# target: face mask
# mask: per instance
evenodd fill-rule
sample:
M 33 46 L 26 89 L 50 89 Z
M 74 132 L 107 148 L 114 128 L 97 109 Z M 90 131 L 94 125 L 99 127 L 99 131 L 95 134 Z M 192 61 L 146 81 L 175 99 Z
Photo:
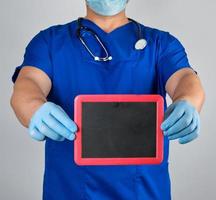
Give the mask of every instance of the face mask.
M 128 1 L 129 0 L 86 0 L 88 6 L 96 13 L 100 15 L 107 16 L 111 16 L 115 15 L 119 13 L 123 10 L 124 10 Z

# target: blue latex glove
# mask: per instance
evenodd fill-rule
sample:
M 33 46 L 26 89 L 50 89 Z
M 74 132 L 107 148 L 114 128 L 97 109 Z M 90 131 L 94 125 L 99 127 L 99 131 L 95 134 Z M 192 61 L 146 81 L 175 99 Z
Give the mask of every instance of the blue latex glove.
M 30 121 L 29 126 L 29 132 L 32 138 L 36 140 L 41 141 L 45 139 L 45 137 L 47 137 L 56 141 L 63 141 L 65 138 L 69 140 L 74 140 L 75 136 L 75 132 L 77 131 L 77 127 L 75 123 L 71 120 L 64 110 L 59 106 L 51 102 L 46 102 L 34 113 Z
M 179 144 L 184 144 L 189 142 L 197 138 L 200 130 L 200 119 L 198 111 L 188 102 L 184 100 L 180 100 L 170 105 L 165 113 L 165 119 L 163 123 L 161 124 L 161 128 L 164 132 L 165 137 L 167 135 L 169 140 L 179 139 Z

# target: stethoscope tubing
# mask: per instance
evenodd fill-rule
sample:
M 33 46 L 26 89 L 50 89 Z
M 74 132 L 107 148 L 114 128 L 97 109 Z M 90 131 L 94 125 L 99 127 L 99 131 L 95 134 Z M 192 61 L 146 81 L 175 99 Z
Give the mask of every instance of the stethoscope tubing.
M 77 21 L 78 26 L 76 32 L 76 34 L 78 38 L 81 42 L 88 52 L 93 58 L 96 61 L 101 61 L 105 62 L 113 59 L 112 58 L 112 57 L 109 53 L 107 49 L 101 40 L 95 32 L 91 29 L 87 27 L 82 25 L 82 21 L 83 19 L 81 16 Z M 105 57 L 100 57 L 93 54 L 93 53 L 86 43 L 82 36 L 81 32 L 82 30 L 90 32 L 95 38 L 99 44 L 100 44 L 102 48 L 105 53 Z M 138 41 L 144 40 L 142 36 L 142 32 L 141 25 L 136 21 L 130 18 L 127 19 L 131 21 L 135 24 L 136 24 L 138 32 L 137 30 L 137 33 Z

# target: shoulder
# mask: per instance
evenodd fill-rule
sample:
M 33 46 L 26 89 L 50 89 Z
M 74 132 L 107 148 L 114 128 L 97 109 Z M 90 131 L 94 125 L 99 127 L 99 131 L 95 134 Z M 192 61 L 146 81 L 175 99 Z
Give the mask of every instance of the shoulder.
M 184 49 L 184 47 L 180 39 L 179 39 L 172 33 L 166 30 L 164 30 L 157 28 L 151 27 L 141 24 L 141 25 L 143 32 L 143 37 L 151 44 L 156 48 L 158 53 L 160 54 L 164 54 L 166 52 L 164 51 L 169 51 L 180 50 Z
M 169 42 L 167 43 L 174 41 L 174 40 L 178 40 L 176 36 L 172 33 L 170 31 L 164 30 L 154 27 L 147 26 L 143 24 L 141 24 L 142 29 L 143 31 L 144 37 L 154 43 L 165 43 Z
M 34 36 L 31 41 L 30 43 L 33 44 L 35 44 L 39 46 L 47 46 L 51 51 L 51 49 L 55 51 L 55 50 L 60 48 L 68 41 L 65 41 L 69 39 L 72 32 L 71 32 L 72 30 L 74 35 L 74 33 L 76 24 L 76 20 L 75 20 L 62 24 L 55 24 L 45 28 L 40 29 Z
M 74 28 L 76 20 L 72 20 L 72 21 L 62 24 L 55 24 L 45 28 L 41 29 L 38 34 L 41 34 L 44 39 L 46 39 L 48 42 L 54 40 L 62 39 L 64 38 L 69 34 L 70 30 L 74 30 Z

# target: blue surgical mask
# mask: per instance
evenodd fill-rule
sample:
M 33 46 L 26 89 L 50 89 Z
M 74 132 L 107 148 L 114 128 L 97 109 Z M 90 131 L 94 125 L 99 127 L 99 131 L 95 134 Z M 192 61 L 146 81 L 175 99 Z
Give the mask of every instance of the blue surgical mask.
M 111 16 L 115 15 L 119 13 L 123 10 L 124 10 L 128 1 L 129 0 L 86 0 L 88 6 L 96 13 L 100 15 L 107 16 Z

